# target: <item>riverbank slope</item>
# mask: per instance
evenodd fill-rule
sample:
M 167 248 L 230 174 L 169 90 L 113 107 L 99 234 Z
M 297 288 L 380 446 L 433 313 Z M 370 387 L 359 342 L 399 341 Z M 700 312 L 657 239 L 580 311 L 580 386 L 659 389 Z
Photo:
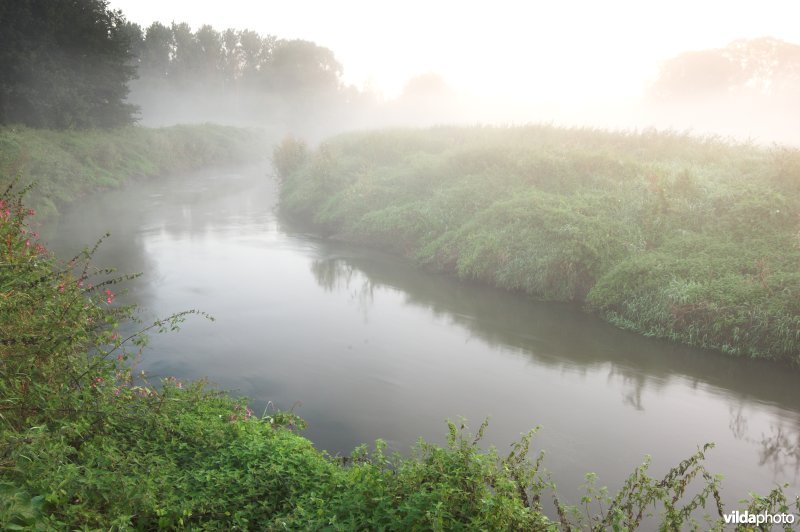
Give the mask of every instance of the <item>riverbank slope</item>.
M 288 139 L 274 151 L 274 161 L 282 182 L 282 209 L 289 215 L 314 223 L 318 229 L 331 236 L 395 251 L 424 266 L 550 300 L 579 302 L 620 327 L 734 355 L 800 363 L 800 151 L 777 147 L 771 149 L 667 132 L 624 133 L 542 126 L 506 128 L 480 127 L 466 128 L 442 127 L 423 130 L 394 130 L 338 135 L 311 152 L 300 141 Z
M 26 204 L 38 211 L 41 218 L 56 215 L 61 207 L 92 191 L 118 187 L 130 179 L 158 176 L 216 165 L 247 162 L 263 158 L 263 151 L 268 144 L 267 135 L 259 130 L 204 124 L 175 126 L 155 129 L 134 126 L 107 130 L 70 130 L 60 131 L 13 126 L 0 127 L 0 186 L 5 187 L 13 178 L 18 178 L 18 188 L 33 185 L 26 198 Z

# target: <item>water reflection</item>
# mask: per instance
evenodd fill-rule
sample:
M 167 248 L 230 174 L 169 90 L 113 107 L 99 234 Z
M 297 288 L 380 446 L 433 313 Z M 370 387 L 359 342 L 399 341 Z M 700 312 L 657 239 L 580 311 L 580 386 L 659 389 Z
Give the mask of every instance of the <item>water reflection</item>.
M 545 366 L 558 366 L 583 373 L 610 364 L 606 378 L 625 388 L 623 403 L 643 411 L 642 391 L 646 388 L 657 393 L 677 377 L 690 389 L 715 386 L 742 399 L 785 405 L 800 409 L 800 394 L 795 393 L 796 373 L 771 364 L 736 359 L 713 352 L 690 348 L 641 336 L 617 329 L 572 305 L 539 301 L 483 286 L 458 281 L 447 276 L 420 272 L 390 256 L 349 248 L 345 257 L 340 246 L 323 248 L 320 254 L 332 254 L 311 262 L 311 270 L 317 282 L 328 290 L 338 287 L 357 293 L 373 293 L 378 286 L 397 290 L 403 294 L 406 304 L 428 308 L 435 315 L 468 330 L 471 335 L 494 347 L 509 347 Z
M 320 252 L 324 257 L 311 262 L 311 271 L 318 284 L 326 290 L 346 290 L 366 313 L 376 289 L 394 289 L 403 294 L 405 304 L 429 309 L 438 317 L 467 330 L 470 337 L 498 348 L 509 348 L 545 367 L 555 367 L 585 375 L 604 367 L 608 389 L 618 389 L 623 406 L 644 413 L 647 406 L 646 397 L 655 402 L 676 381 L 691 390 L 703 389 L 722 396 L 731 404 L 729 428 L 733 438 L 757 448 L 758 465 L 769 468 L 773 478 L 797 483 L 800 469 L 800 420 L 794 412 L 785 421 L 749 426 L 746 410 L 754 405 L 779 405 L 800 409 L 800 401 L 793 391 L 796 375 L 773 365 L 732 359 L 717 353 L 689 348 L 638 336 L 612 327 L 570 305 L 537 302 L 525 297 L 486 287 L 464 283 L 436 274 L 424 274 L 398 263 L 396 258 L 339 245 L 325 245 Z M 697 416 L 697 412 L 687 410 L 681 414 L 688 417 Z
M 763 435 L 761 440 L 762 450 L 760 457 L 760 465 L 769 464 L 775 476 L 782 476 L 787 477 L 790 470 L 796 483 L 800 466 L 800 432 L 781 423 L 770 427 L 771 435 Z
M 748 431 L 748 421 L 743 404 L 730 408 L 731 418 L 729 425 L 734 438 L 750 443 L 758 447 L 758 465 L 768 467 L 775 478 L 787 479 L 796 484 L 800 478 L 800 429 L 795 425 L 791 425 L 783 421 L 769 423 L 768 429 L 757 436 Z
M 285 409 L 302 400 L 298 413 L 309 421 L 308 436 L 323 449 L 347 455 L 356 444 L 382 438 L 395 450 L 406 451 L 420 436 L 436 441 L 445 435 L 443 420 L 463 415 L 474 422 L 492 415 L 487 441 L 502 450 L 530 428 L 543 424 L 534 444 L 550 451 L 546 463 L 561 487 L 578 487 L 589 470 L 610 486 L 626 477 L 646 453 L 654 455 L 654 475 L 675 464 L 708 440 L 718 444 L 709 459 L 709 470 L 726 473 L 726 497 L 735 502 L 752 490 L 764 492 L 775 482 L 791 481 L 797 476 L 800 399 L 795 383 L 797 373 L 640 337 L 617 329 L 570 305 L 540 303 L 525 297 L 423 271 L 393 257 L 317 237 L 274 217 L 275 186 L 258 168 L 252 171 L 208 172 L 140 185 L 96 197 L 73 211 L 50 231 L 65 257 L 110 229 L 113 237 L 99 250 L 100 265 L 117 266 L 124 272 L 145 271 L 145 275 L 132 284 L 128 300 L 159 316 L 196 307 L 215 315 L 217 322 L 188 321 L 179 335 L 154 337 L 141 365 L 152 374 L 194 378 L 208 377 L 220 386 L 248 396 L 258 412 L 271 402 Z
M 731 419 L 729 426 L 734 437 L 737 439 L 741 440 L 745 438 L 747 431 L 747 419 L 744 415 L 743 411 L 744 407 L 739 404 L 738 408 L 730 407 Z
M 374 304 L 375 290 L 376 286 L 370 278 L 364 276 L 352 266 L 341 260 L 333 259 L 331 260 L 313 260 L 310 265 L 312 274 L 317 282 L 326 292 L 347 291 L 351 299 L 356 302 L 365 320 L 367 320 L 370 307 Z
M 644 389 L 647 381 L 641 373 L 637 373 L 632 375 L 617 371 L 616 367 L 612 366 L 608 374 L 608 380 L 610 385 L 616 376 L 618 377 L 617 381 L 621 388 L 621 393 L 624 405 L 629 406 L 638 411 L 645 411 L 642 398 Z

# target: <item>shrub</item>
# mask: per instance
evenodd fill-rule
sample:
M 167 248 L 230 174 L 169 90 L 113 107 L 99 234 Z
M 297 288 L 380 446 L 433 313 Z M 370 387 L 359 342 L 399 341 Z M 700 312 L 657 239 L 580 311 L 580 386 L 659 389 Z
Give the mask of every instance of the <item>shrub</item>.
M 800 188 L 795 187 L 798 150 L 766 149 L 668 133 L 622 133 L 540 126 L 508 128 L 435 128 L 424 130 L 389 130 L 333 137 L 283 178 L 281 204 L 284 213 L 313 222 L 328 235 L 381 247 L 404 255 L 423 265 L 544 299 L 581 302 L 614 324 L 646 334 L 739 355 L 800 364 L 800 320 L 798 270 L 800 260 Z M 275 156 L 289 152 L 280 146 Z

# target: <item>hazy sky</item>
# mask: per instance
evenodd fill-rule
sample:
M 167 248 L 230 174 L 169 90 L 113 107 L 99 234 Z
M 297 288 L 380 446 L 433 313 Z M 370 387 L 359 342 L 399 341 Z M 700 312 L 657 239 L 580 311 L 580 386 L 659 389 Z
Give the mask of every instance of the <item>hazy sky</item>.
M 307 39 L 332 49 L 344 67 L 345 80 L 362 88 L 366 83 L 390 96 L 396 95 L 411 76 L 431 71 L 441 74 L 453 87 L 479 95 L 532 101 L 583 102 L 625 99 L 640 94 L 647 80 L 655 76 L 659 62 L 685 50 L 721 47 L 738 38 L 772 36 L 800 44 L 799 4 L 794 1 L 679 0 L 661 1 L 629 0 L 523 2 L 509 0 L 481 1 L 405 0 L 401 2 L 296 0 L 273 1 L 223 0 L 111 0 L 110 5 L 123 11 L 130 20 L 146 26 L 153 22 L 187 22 L 195 29 L 206 22 L 218 29 L 233 27 L 281 37 Z

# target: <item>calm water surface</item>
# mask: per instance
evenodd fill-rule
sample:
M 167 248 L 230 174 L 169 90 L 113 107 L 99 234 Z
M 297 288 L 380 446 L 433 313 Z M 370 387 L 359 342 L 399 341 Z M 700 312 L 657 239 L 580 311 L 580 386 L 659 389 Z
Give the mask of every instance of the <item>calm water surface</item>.
M 717 442 L 706 463 L 711 471 L 724 474 L 723 495 L 733 503 L 752 490 L 764 493 L 777 483 L 788 482 L 796 495 L 800 470 L 800 374 L 782 368 L 731 359 L 712 353 L 684 348 L 620 331 L 570 306 L 536 302 L 528 298 L 427 273 L 391 256 L 318 238 L 285 225 L 275 214 L 276 186 L 263 168 L 206 171 L 186 176 L 135 183 L 126 189 L 89 197 L 44 231 L 46 240 L 63 258 L 73 255 L 108 231 L 112 234 L 95 258 L 97 266 L 114 266 L 124 273 L 143 272 L 121 299 L 140 305 L 146 318 L 196 308 L 214 315 L 216 322 L 191 318 L 178 333 L 153 336 L 140 365 L 152 375 L 209 379 L 218 386 L 247 396 L 259 412 L 270 403 L 284 409 L 292 407 L 310 423 L 306 434 L 319 448 L 347 455 L 357 444 L 383 438 L 392 449 L 406 452 L 419 437 L 442 443 L 446 432 L 445 419 L 467 418 L 474 427 L 490 415 L 486 441 L 503 451 L 524 432 L 541 424 L 534 446 L 547 450 L 546 464 L 566 497 L 573 498 L 588 471 L 599 473 L 600 483 L 615 488 L 648 453 L 653 456 L 652 472 L 660 475 L 708 441 Z

